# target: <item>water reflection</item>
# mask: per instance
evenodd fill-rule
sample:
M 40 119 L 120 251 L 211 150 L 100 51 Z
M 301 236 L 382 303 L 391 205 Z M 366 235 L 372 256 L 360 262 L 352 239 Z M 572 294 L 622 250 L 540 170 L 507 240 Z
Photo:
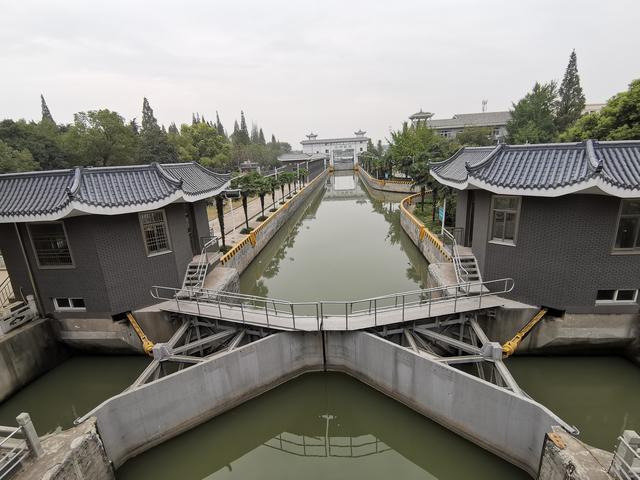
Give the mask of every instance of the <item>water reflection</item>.
M 372 479 L 508 479 L 528 478 L 523 472 L 420 415 L 344 374 L 319 373 L 305 375 L 232 410 L 127 462 L 117 473 L 118 480 L 145 478 L 162 479 L 261 479 L 302 478 L 306 480 L 367 478 Z M 456 461 L 463 456 L 464 462 Z
M 324 189 L 303 209 L 299 210 L 291 221 L 287 223 L 241 276 L 241 292 L 296 301 L 333 300 L 364 298 L 427 287 L 427 262 L 401 228 L 399 218 L 399 202 L 404 196 L 400 194 L 391 195 L 366 188 L 352 172 L 342 172 L 327 178 Z

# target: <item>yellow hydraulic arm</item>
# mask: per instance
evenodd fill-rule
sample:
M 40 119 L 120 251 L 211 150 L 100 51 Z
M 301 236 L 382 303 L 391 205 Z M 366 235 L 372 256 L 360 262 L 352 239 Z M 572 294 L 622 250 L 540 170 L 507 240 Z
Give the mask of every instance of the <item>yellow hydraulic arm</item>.
M 548 309 L 542 308 L 527 324 L 518 331 L 512 339 L 504 343 L 502 347 L 503 351 L 503 358 L 507 358 L 513 354 L 521 342 L 528 334 L 543 318 L 547 313 Z
M 140 339 L 142 343 L 143 349 L 146 354 L 151 356 L 153 347 L 154 347 L 154 342 L 150 341 L 144 332 L 131 312 L 127 312 L 127 317 L 134 330 Z

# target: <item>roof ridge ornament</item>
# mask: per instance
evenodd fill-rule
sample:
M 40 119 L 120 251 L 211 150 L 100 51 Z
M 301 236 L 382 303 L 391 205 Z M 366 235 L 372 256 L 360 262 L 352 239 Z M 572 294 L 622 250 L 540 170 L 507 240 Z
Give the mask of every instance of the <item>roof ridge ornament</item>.
M 585 142 L 585 148 L 587 156 L 589 163 L 594 169 L 594 173 L 598 173 L 601 172 L 603 167 L 601 158 L 599 159 L 595 151 L 595 147 L 594 143 L 595 141 L 591 139 L 587 139 Z
M 470 164 L 466 171 L 470 173 L 483 167 L 492 161 L 502 150 L 506 150 L 507 146 L 506 144 L 501 143 L 496 145 L 496 147 L 482 160 L 478 163 L 472 166 Z
M 79 190 L 80 188 L 82 173 L 84 167 L 76 166 L 74 169 L 74 174 L 73 181 L 71 186 L 66 187 L 66 193 L 69 198 L 73 199 Z
M 161 165 L 157 162 L 152 162 L 150 166 L 154 167 L 161 177 L 168 181 L 170 183 L 177 186 L 179 188 L 181 188 L 183 184 L 183 179 L 178 179 L 169 174 L 166 170 L 163 169 Z

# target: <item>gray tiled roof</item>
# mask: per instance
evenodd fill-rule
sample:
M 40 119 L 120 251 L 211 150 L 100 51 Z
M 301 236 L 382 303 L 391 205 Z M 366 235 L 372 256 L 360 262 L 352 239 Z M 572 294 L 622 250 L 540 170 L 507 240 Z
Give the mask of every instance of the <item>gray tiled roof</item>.
M 180 198 L 186 201 L 193 201 L 217 194 L 226 187 L 229 181 L 229 175 L 216 174 L 195 163 L 126 166 L 120 167 L 86 168 L 0 175 L 0 222 L 44 220 L 63 217 L 73 211 L 88 213 L 126 213 L 127 208 L 134 208 L 138 211 L 172 202 Z
M 511 118 L 510 112 L 505 111 L 503 112 L 488 112 L 465 114 L 456 114 L 450 119 L 433 119 L 427 120 L 427 125 L 432 128 L 460 128 L 476 126 L 495 126 L 506 125 Z
M 295 162 L 319 160 L 326 158 L 326 154 L 310 154 L 299 152 L 291 152 L 289 153 L 285 153 L 279 156 L 278 159 L 281 162 Z
M 432 167 L 432 172 L 437 179 L 456 188 L 485 188 L 496 192 L 501 191 L 524 194 L 557 195 L 595 188 L 612 195 L 627 196 L 640 195 L 640 141 L 625 141 L 607 142 L 588 141 L 576 143 L 528 145 L 502 145 L 492 148 L 463 148 L 451 158 Z
M 307 144 L 330 143 L 348 142 L 367 141 L 370 139 L 364 136 L 356 136 L 354 137 L 332 138 L 319 138 L 311 140 L 306 140 L 299 142 L 304 145 Z

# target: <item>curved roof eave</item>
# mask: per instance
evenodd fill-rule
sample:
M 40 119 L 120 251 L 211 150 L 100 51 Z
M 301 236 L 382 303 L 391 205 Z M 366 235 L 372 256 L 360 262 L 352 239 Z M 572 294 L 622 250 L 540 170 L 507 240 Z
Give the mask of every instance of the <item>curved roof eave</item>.
M 89 204 L 75 200 L 70 201 L 65 207 L 55 212 L 43 214 L 19 215 L 0 217 L 0 223 L 14 223 L 37 222 L 55 221 L 70 217 L 84 215 L 119 215 L 123 214 L 136 213 L 163 208 L 170 204 L 182 201 L 191 203 L 215 196 L 221 193 L 229 187 L 230 181 L 228 181 L 220 187 L 211 191 L 204 192 L 197 194 L 188 194 L 181 190 L 177 190 L 172 194 L 162 199 L 156 201 L 124 206 L 110 207 Z
M 504 195 L 511 195 L 541 197 L 553 198 L 571 194 L 582 193 L 598 193 L 621 198 L 635 198 L 640 197 L 640 188 L 636 189 L 627 189 L 618 187 L 610 184 L 597 177 L 593 177 L 583 181 L 563 186 L 551 188 L 531 188 L 505 187 L 491 184 L 469 177 L 464 184 L 454 184 L 447 182 L 448 185 L 460 189 L 467 189 L 471 187 L 488 191 L 495 194 Z

